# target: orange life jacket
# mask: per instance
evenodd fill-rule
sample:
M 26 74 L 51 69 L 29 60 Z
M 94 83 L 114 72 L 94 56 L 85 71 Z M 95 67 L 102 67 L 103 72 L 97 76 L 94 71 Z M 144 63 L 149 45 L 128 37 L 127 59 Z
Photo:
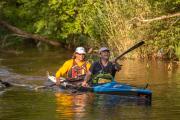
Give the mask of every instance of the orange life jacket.
M 78 66 L 78 64 L 74 61 L 76 60 L 73 60 L 73 64 L 71 68 L 67 73 L 67 78 L 70 79 L 75 79 L 73 78 L 78 79 L 79 77 L 81 80 L 83 75 L 84 77 L 87 71 L 87 62 L 85 62 L 82 66 Z

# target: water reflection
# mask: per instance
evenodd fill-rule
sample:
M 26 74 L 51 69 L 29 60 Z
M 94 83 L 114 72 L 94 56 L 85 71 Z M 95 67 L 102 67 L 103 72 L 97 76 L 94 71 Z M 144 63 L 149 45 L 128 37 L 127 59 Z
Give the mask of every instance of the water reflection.
M 85 116 L 86 112 L 85 106 L 86 107 L 88 103 L 90 103 L 93 97 L 93 95 L 94 94 L 90 93 L 71 94 L 60 92 L 56 92 L 58 93 L 55 93 L 56 98 L 57 106 L 56 112 L 58 113 L 59 119 L 64 119 L 62 118 L 66 119 L 68 118 L 69 120 L 74 119 L 75 119 L 79 120 Z
M 145 106 L 149 106 L 150 104 L 150 103 L 147 99 L 138 97 L 130 96 L 126 96 L 112 95 L 100 94 L 96 94 L 96 100 L 97 104 L 96 102 L 97 106 L 98 106 L 98 105 L 110 108 L 118 106 L 130 105 Z
M 55 93 L 56 99 L 57 108 L 56 109 L 57 115 L 58 113 L 59 120 L 64 119 L 70 120 L 74 119 L 76 120 L 87 119 L 87 117 L 91 118 L 92 119 L 101 119 L 106 119 L 106 114 L 114 113 L 115 112 L 123 107 L 128 106 L 141 106 L 143 107 L 147 105 L 145 99 L 141 99 L 136 97 L 132 97 L 113 95 L 98 94 L 90 93 L 65 93 L 61 91 L 62 92 L 57 92 Z M 97 113 L 102 113 L 98 115 Z

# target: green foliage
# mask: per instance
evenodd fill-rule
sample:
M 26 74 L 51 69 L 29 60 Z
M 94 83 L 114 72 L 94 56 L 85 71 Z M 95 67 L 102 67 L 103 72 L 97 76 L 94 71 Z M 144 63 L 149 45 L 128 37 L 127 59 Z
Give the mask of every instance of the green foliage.
M 152 50 L 148 52 L 158 53 L 161 49 L 161 51 L 164 56 L 164 57 L 172 59 L 178 55 L 179 52 L 178 47 L 180 43 L 180 21 L 179 17 L 173 17 L 175 18 L 171 18 L 158 21 L 151 22 L 148 28 L 149 30 L 145 31 L 147 32 L 147 38 L 151 41 L 149 45 L 150 48 Z M 171 14 L 179 12 L 180 5 L 180 1 L 178 0 L 149 0 L 149 1 L 151 4 L 152 11 L 151 16 L 158 16 Z
M 78 18 L 78 10 L 81 6 L 84 3 L 78 0 L 30 0 L 32 1 L 24 0 L 14 0 L 13 2 L 5 0 L 2 0 L 0 4 L 2 7 L 0 8 L 2 12 L 3 11 L 0 17 L 3 19 L 8 20 L 10 23 L 15 25 L 29 32 L 36 33 L 47 36 L 51 38 L 58 39 L 63 41 L 63 40 L 67 39 L 70 34 L 83 34 L 81 27 L 81 23 Z
M 84 12 L 83 17 L 81 17 L 86 19 L 82 19 L 85 30 L 91 38 L 93 40 L 94 40 L 92 44 L 96 44 L 98 47 L 101 46 L 106 46 L 110 47 L 113 51 L 113 52 L 118 54 L 126 49 L 131 45 L 143 35 L 143 32 L 139 31 L 140 27 L 139 28 L 135 27 L 133 27 L 134 22 L 133 24 L 132 20 L 134 17 L 138 17 L 141 15 L 146 15 L 149 11 L 148 3 L 144 0 L 139 1 L 139 0 L 126 1 L 122 0 L 105 0 L 107 1 L 98 0 L 94 3 L 93 0 L 86 0 L 88 1 L 83 12 Z
M 146 39 L 146 48 L 141 50 L 140 52 L 148 55 L 152 54 L 150 55 L 157 54 L 160 50 L 165 57 L 171 58 L 180 53 L 179 47 L 180 45 L 179 41 L 180 27 L 180 21 L 179 17 L 176 17 L 150 22 L 143 23 L 137 20 L 140 19 L 149 19 L 157 17 L 164 15 L 174 14 L 180 12 L 180 0 L 0 0 L 0 19 L 5 20 L 14 25 L 26 31 L 33 33 L 39 34 L 50 38 L 55 39 L 73 46 L 84 45 L 91 47 L 107 46 L 112 49 L 114 53 L 118 54 L 126 49 L 135 42 L 140 39 Z

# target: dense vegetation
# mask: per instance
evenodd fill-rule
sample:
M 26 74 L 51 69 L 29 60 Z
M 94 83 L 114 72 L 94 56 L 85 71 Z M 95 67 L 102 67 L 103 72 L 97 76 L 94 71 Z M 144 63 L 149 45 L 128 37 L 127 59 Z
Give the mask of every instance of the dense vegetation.
M 169 58 L 173 59 L 180 56 L 180 1 L 178 0 L 0 0 L 0 19 L 7 22 L 12 25 L 25 31 L 30 33 L 37 34 L 48 37 L 49 39 L 56 40 L 67 45 L 71 47 L 74 46 L 83 45 L 87 47 L 97 47 L 105 45 L 111 48 L 114 52 L 114 54 L 121 52 L 138 40 L 142 39 L 146 40 L 146 45 L 133 55 L 141 55 L 141 57 L 160 57 Z M 23 39 L 18 36 L 13 36 L 13 41 L 8 39 L 12 39 L 12 33 L 10 33 L 4 28 L 0 27 L 0 37 L 1 47 L 6 47 L 15 45 L 22 43 Z

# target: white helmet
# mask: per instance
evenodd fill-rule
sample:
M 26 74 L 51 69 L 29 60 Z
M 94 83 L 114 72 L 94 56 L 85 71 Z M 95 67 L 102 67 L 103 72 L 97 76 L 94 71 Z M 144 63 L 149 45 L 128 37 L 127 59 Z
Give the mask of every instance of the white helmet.
M 77 47 L 75 51 L 77 53 L 82 54 L 86 54 L 85 48 L 83 47 Z

